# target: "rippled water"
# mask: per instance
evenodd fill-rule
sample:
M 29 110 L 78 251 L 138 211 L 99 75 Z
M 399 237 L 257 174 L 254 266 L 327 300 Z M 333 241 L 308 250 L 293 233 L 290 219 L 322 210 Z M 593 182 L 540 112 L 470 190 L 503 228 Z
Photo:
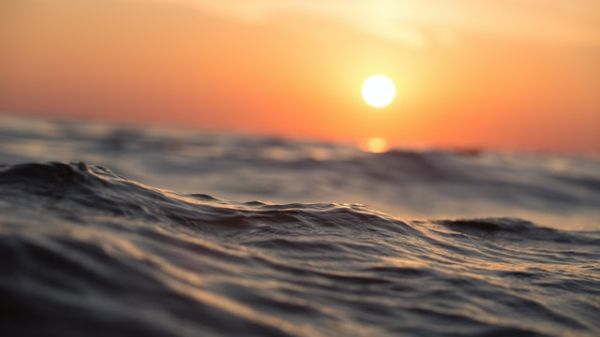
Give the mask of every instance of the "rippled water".
M 597 160 L 562 156 L 436 151 L 421 152 L 398 150 L 378 155 L 364 153 L 350 146 L 256 137 L 124 128 L 103 125 L 0 118 L 0 223 L 0 322 L 5 336 L 573 336 L 596 336 L 600 334 L 600 177 Z

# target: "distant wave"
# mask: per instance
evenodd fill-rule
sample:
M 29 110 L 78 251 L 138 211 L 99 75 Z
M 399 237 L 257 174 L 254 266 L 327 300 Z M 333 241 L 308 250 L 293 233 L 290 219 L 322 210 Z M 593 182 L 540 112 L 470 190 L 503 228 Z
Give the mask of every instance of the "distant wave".
M 496 218 L 406 221 L 359 204 L 239 202 L 226 201 L 206 194 L 181 194 L 148 186 L 118 175 L 105 168 L 81 163 L 51 162 L 0 166 L 0 301 L 2 331 L 5 336 L 435 336 L 597 336 L 600 332 L 598 299 L 600 295 L 600 231 L 577 232 L 549 229 L 521 219 Z
M 395 149 L 380 154 L 366 153 L 353 145 L 246 135 L 127 127 L 104 124 L 0 117 L 0 164 L 16 164 L 45 161 L 83 161 L 109 167 L 117 174 L 158 187 L 189 193 L 200 192 L 229 200 L 267 200 L 278 204 L 301 203 L 358 203 L 395 215 L 412 218 L 462 218 L 511 217 L 527 219 L 539 225 L 568 230 L 596 230 L 600 228 L 600 159 L 573 156 L 524 153 L 499 153 L 481 149 L 453 150 L 431 149 L 427 150 Z

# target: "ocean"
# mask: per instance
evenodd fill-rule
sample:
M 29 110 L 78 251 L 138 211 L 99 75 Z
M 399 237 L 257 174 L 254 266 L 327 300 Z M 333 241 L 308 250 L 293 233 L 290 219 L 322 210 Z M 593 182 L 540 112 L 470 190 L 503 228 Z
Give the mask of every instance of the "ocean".
M 0 336 L 524 336 L 600 336 L 600 162 L 599 158 L 541 153 L 514 153 L 482 150 L 395 149 L 379 154 L 365 152 L 352 145 L 264 136 L 0 116 Z

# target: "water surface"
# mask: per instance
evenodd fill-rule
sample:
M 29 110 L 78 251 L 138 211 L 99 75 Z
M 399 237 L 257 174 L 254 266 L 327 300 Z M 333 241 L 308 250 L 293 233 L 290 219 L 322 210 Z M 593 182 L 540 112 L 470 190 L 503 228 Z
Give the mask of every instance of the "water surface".
M 600 224 L 600 165 L 593 159 L 551 155 L 509 154 L 473 151 L 418 151 L 396 150 L 383 154 L 368 154 L 346 145 L 222 134 L 126 128 L 104 125 L 4 118 L 0 124 L 0 288 L 3 336 L 596 336 L 600 334 Z

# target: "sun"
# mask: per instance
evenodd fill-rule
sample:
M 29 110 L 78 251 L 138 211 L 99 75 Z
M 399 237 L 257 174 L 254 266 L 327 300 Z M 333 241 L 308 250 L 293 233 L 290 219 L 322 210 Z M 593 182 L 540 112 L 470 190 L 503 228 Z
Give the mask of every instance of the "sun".
M 384 75 L 372 75 L 363 82 L 362 89 L 362 96 L 366 103 L 371 106 L 377 108 L 382 108 L 387 106 L 394 100 L 396 93 L 394 82 L 388 77 Z

